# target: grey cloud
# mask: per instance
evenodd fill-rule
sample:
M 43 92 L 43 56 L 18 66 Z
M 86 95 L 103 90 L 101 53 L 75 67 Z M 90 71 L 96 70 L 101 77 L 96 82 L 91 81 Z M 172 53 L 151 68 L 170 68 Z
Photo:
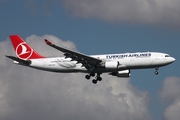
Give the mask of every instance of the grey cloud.
M 64 0 L 64 5 L 69 14 L 77 17 L 90 18 L 96 18 L 104 20 L 111 22 L 120 23 L 143 24 L 154 25 L 159 25 L 175 27 L 180 27 L 180 22 L 179 24 L 180 16 L 180 9 L 179 4 L 180 6 L 180 1 L 178 0 L 170 0 L 172 1 L 166 0 L 94 0 L 96 1 L 90 0 Z
M 2 57 L 0 57 L 0 120 L 18 120 L 22 119 L 29 120 L 37 120 L 41 119 L 46 120 L 52 119 L 55 120 L 64 119 L 62 120 L 68 119 L 89 120 L 96 119 L 100 120 L 109 119 L 117 120 L 121 119 L 130 120 L 136 120 L 145 119 L 150 120 L 151 118 L 148 108 L 149 97 L 148 92 L 138 90 L 137 88 L 130 84 L 130 79 L 120 79 L 110 76 L 106 75 L 102 75 L 103 81 L 98 83 L 97 85 L 92 84 L 91 81 L 86 81 L 83 74 L 71 73 L 67 74 L 46 72 L 33 69 L 22 66 L 14 65 L 11 60 L 4 57 L 5 54 L 10 55 L 14 55 L 13 49 L 8 39 L 4 41 L 0 42 L 0 54 Z M 42 39 L 47 38 L 52 41 L 59 45 L 66 46 L 70 49 L 77 50 L 75 44 L 70 41 L 64 41 L 56 37 L 51 35 L 46 35 L 42 36 L 30 35 L 26 40 L 33 48 L 44 55 L 63 55 L 58 51 L 54 50 L 46 45 Z
M 73 42 L 68 40 L 64 40 L 64 41 L 60 39 L 55 36 L 51 35 L 43 35 L 42 37 L 34 35 L 30 35 L 32 36 L 27 37 L 26 41 L 32 46 L 34 46 L 33 49 L 34 49 L 39 53 L 40 53 L 45 56 L 61 56 L 64 54 L 59 51 L 46 45 L 46 42 L 45 44 L 44 39 L 47 39 L 52 42 L 59 45 L 60 46 L 65 47 L 72 50 L 76 50 L 77 52 L 76 46 Z M 32 42 L 33 41 L 35 42 Z
M 169 77 L 164 80 L 163 87 L 160 93 L 161 99 L 169 104 L 165 110 L 164 113 L 164 118 L 168 120 L 179 120 L 180 116 L 180 92 L 179 94 L 180 88 L 180 78 L 176 77 Z
M 107 21 L 112 23 L 125 24 L 141 24 L 154 25 L 163 26 L 167 27 L 180 28 L 180 22 L 179 24 L 180 18 L 180 1 L 178 0 L 125 0 L 72 0 L 65 0 L 61 1 L 55 0 L 47 0 L 43 2 L 38 2 L 34 0 L 28 0 L 27 2 L 27 6 L 33 14 L 40 15 L 42 14 L 49 15 L 53 14 L 56 9 L 57 11 L 59 6 L 60 7 L 64 6 L 64 7 L 69 15 L 71 15 L 75 17 L 90 18 L 95 18 Z

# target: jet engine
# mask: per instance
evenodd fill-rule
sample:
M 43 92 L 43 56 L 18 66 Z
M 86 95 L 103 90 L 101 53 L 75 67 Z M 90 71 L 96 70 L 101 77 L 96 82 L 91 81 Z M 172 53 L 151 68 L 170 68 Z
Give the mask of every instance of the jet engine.
M 119 77 L 130 77 L 130 70 L 123 70 L 119 71 L 110 73 L 110 75 L 116 76 Z

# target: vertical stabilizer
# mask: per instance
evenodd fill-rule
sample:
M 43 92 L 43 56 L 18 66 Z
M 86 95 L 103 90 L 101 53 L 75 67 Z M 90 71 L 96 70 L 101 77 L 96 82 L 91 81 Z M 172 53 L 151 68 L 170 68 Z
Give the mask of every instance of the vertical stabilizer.
M 34 59 L 45 58 L 45 57 L 39 54 L 28 45 L 19 35 L 10 35 L 10 38 L 15 51 L 17 56 L 18 56 L 18 58 L 27 60 L 28 59 Z

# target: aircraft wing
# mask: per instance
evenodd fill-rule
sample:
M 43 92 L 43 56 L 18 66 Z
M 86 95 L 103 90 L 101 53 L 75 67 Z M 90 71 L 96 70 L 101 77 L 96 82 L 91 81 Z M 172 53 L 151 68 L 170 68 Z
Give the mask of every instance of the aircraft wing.
M 73 62 L 74 61 L 78 61 L 77 62 L 82 64 L 86 69 L 91 69 L 89 68 L 94 67 L 103 61 L 98 59 L 97 59 L 81 53 L 74 51 L 61 47 L 57 46 L 46 39 L 45 40 L 46 44 L 64 53 L 65 57 L 67 58 L 71 58 Z

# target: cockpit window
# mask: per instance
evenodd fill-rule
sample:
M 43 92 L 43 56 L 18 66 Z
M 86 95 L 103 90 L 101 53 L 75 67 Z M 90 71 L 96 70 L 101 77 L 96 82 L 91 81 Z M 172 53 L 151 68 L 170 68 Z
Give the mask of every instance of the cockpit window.
M 170 57 L 170 55 L 165 55 L 165 57 Z

